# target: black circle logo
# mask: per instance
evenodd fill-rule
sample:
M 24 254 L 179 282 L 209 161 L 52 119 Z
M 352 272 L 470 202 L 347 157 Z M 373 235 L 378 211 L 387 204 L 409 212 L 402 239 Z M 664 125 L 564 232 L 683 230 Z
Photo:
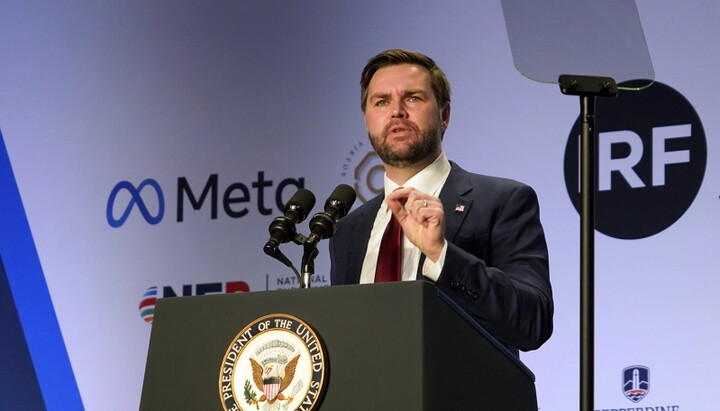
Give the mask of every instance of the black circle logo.
M 654 235 L 671 226 L 687 211 L 697 195 L 704 177 L 707 160 L 707 147 L 705 133 L 699 117 L 687 99 L 669 86 L 656 82 L 642 91 L 619 91 L 617 98 L 597 98 L 596 103 L 596 119 L 597 143 L 595 153 L 596 168 L 595 225 L 597 230 L 611 237 L 622 239 L 639 239 Z M 569 196 L 576 210 L 580 211 L 580 154 L 579 145 L 581 125 L 579 116 L 569 135 L 564 158 L 564 175 Z

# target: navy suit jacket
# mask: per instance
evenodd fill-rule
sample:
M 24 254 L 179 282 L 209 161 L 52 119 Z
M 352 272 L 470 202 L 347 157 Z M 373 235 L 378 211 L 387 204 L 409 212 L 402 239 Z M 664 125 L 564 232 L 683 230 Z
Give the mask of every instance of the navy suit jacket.
M 539 217 L 539 208 L 536 193 L 528 186 L 512 180 L 469 173 L 451 162 L 451 171 L 439 196 L 444 206 L 445 220 L 445 235 L 448 245 L 445 262 L 436 286 L 448 295 L 497 338 L 505 343 L 524 350 L 536 349 L 548 339 L 552 332 L 553 301 L 549 278 L 547 246 Z M 338 222 L 337 231 L 330 240 L 331 280 L 333 285 L 358 283 L 373 223 L 385 195 L 381 195 L 372 199 Z M 418 279 L 424 279 L 421 272 L 425 256 L 422 255 L 418 272 Z

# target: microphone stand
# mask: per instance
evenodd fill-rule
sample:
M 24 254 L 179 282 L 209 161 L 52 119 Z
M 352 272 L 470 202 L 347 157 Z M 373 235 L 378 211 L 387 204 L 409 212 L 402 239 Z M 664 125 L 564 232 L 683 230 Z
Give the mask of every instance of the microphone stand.
M 279 260 L 293 269 L 300 283 L 300 288 L 311 288 L 311 278 L 315 271 L 315 259 L 319 253 L 317 249 L 318 243 L 323 239 L 331 237 L 335 231 L 337 220 L 345 215 L 356 199 L 356 194 L 352 187 L 341 183 L 333 192 L 325 203 L 325 212 L 317 213 L 310 221 L 311 234 L 307 236 L 295 232 L 294 224 L 290 227 L 284 223 L 283 217 L 277 219 L 279 227 L 278 231 L 287 232 L 291 227 L 293 233 L 292 240 L 295 244 L 303 246 L 304 253 L 301 264 L 302 273 L 298 272 L 292 264 L 280 251 L 278 247 L 280 241 L 274 237 L 280 237 L 273 233 L 274 220 L 270 230 L 273 237 L 265 247 L 265 253 Z M 312 204 L 314 204 L 314 197 L 311 193 L 303 197 L 312 197 Z M 306 215 L 301 211 L 302 217 L 298 219 L 302 221 Z M 281 239 L 287 242 L 287 236 Z M 308 209 L 313 207 L 309 205 Z
M 315 235 L 311 235 L 305 239 L 302 245 L 304 250 L 302 261 L 302 273 L 300 279 L 300 284 L 301 288 L 310 288 L 311 284 L 311 277 L 314 273 L 315 267 L 315 259 L 319 253 L 317 249 L 317 245 L 321 239 Z
M 308 237 L 299 233 L 295 233 L 292 240 L 295 244 L 303 246 L 304 252 L 301 265 L 302 273 L 298 271 L 289 259 L 280 251 L 279 247 L 273 247 L 269 245 L 265 246 L 264 251 L 266 254 L 276 259 L 292 269 L 298 279 L 301 288 L 310 288 L 311 284 L 311 278 L 314 273 L 315 267 L 315 259 L 319 253 L 317 249 L 317 245 L 321 238 L 313 234 Z
M 581 170 L 581 223 L 580 266 L 581 272 L 580 289 L 580 411 L 590 411 L 594 410 L 594 257 L 595 187 L 596 175 L 595 150 L 597 143 L 597 134 L 595 128 L 595 97 L 614 97 L 618 94 L 615 80 L 609 77 L 600 77 L 569 75 L 560 75 L 559 82 L 561 92 L 566 95 L 575 95 L 580 97 L 581 142 L 580 146 Z
M 310 276 L 315 272 L 315 264 L 312 260 L 306 263 L 306 258 L 308 253 L 306 245 L 305 255 L 303 257 L 303 273 L 301 274 L 289 259 L 283 253 L 277 245 L 273 247 L 267 243 L 263 251 L 268 255 L 284 264 L 292 269 L 302 288 L 310 288 Z M 292 240 L 296 245 L 302 245 L 306 243 L 307 237 L 299 233 L 295 233 Z M 317 255 L 317 250 L 316 248 L 315 253 L 312 257 L 314 259 Z

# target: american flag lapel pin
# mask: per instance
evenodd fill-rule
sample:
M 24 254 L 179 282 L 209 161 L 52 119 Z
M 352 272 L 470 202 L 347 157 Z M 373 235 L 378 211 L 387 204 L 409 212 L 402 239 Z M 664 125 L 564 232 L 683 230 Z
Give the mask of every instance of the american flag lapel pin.
M 456 204 L 454 210 L 455 213 L 463 213 L 465 209 L 465 205 L 463 204 Z

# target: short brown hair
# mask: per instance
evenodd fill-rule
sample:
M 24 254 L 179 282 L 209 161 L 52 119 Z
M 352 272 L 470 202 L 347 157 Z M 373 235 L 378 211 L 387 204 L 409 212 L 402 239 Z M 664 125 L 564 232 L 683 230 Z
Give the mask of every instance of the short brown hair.
M 431 84 L 432 89 L 439 107 L 442 109 L 450 100 L 450 85 L 444 73 L 430 57 L 420 53 L 402 49 L 391 49 L 382 52 L 371 58 L 363 69 L 360 82 L 361 88 L 361 109 L 365 113 L 369 84 L 373 76 L 379 69 L 391 66 L 403 64 L 413 64 L 421 66 L 429 71 Z

